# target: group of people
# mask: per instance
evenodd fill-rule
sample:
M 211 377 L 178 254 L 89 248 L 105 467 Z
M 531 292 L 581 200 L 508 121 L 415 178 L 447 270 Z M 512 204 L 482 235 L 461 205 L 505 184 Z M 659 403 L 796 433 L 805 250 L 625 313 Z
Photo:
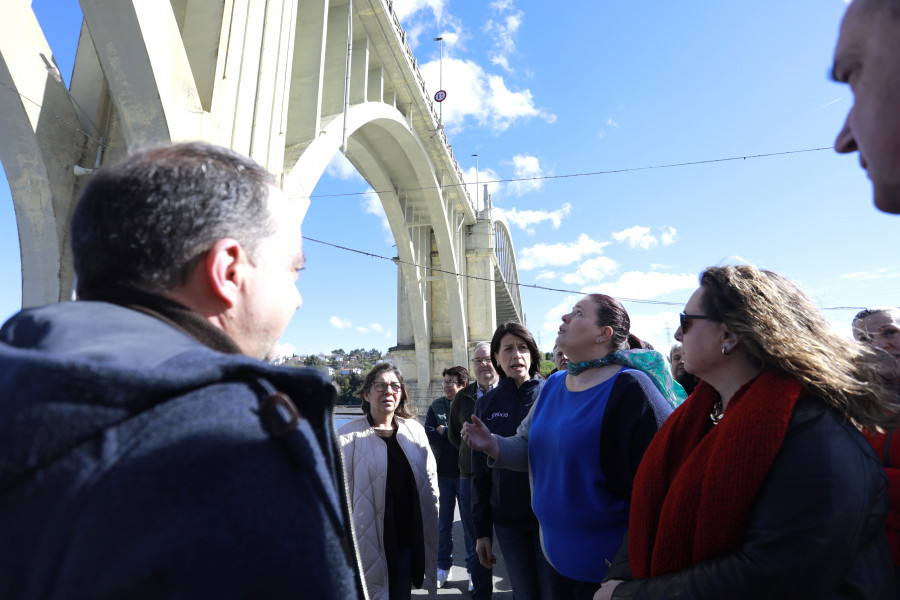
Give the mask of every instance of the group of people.
M 334 600 L 407 597 L 414 585 L 434 592 L 451 565 L 441 527 L 441 497 L 456 495 L 467 537 L 466 558 L 473 595 L 489 596 L 494 536 L 503 549 L 516 597 L 618 599 L 671 598 L 895 598 L 894 565 L 900 560 L 900 452 L 896 371 L 900 325 L 896 309 L 863 311 L 854 322 L 854 341 L 837 335 L 799 287 L 777 274 L 745 265 L 706 268 L 681 317 L 678 362 L 696 387 L 686 401 L 658 355 L 630 335 L 628 315 L 617 301 L 589 294 L 563 316 L 557 342 L 558 372 L 538 382 L 534 339 L 522 326 L 505 325 L 490 342 L 473 348 L 474 383 L 462 369 L 443 373 L 447 401 L 437 406 L 428 432 L 416 421 L 403 375 L 391 365 L 376 366 L 363 385 L 364 416 L 334 432 L 334 385 L 317 371 L 273 366 L 265 362 L 301 301 L 295 282 L 304 262 L 301 225 L 308 201 L 286 196 L 266 169 L 237 152 L 196 142 L 162 145 L 136 153 L 92 176 L 73 214 L 70 232 L 78 301 L 24 309 L 0 327 L 0 583 L 5 598 L 303 597 Z M 900 214 L 900 1 L 852 0 L 842 22 L 831 75 L 852 88 L 855 102 L 834 145 L 839 153 L 857 153 L 871 180 L 876 208 Z

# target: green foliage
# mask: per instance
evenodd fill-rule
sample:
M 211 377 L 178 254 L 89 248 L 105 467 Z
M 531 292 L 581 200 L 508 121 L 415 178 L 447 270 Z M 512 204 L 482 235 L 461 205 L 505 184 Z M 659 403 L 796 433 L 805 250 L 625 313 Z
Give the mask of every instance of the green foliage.
M 308 366 L 315 367 L 324 365 L 325 361 L 317 356 L 311 354 L 303 359 L 303 365 Z
M 550 372 L 555 368 L 555 363 L 551 360 L 543 360 L 540 366 L 540 371 L 541 375 L 545 378 L 549 376 Z
M 354 372 L 347 375 L 336 375 L 334 378 L 336 384 L 341 388 L 337 402 L 339 404 L 361 404 L 362 399 L 360 394 L 364 380 L 364 376 Z

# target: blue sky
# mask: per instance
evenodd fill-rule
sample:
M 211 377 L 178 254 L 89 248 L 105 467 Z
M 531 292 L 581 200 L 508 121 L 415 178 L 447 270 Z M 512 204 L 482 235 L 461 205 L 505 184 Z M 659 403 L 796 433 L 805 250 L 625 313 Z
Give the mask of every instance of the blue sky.
M 443 121 L 463 173 L 474 183 L 476 153 L 481 181 L 626 170 L 618 173 L 491 185 L 494 206 L 506 212 L 516 249 L 520 282 L 572 290 L 568 293 L 525 288 L 521 291 L 528 325 L 545 349 L 552 347 L 560 317 L 584 291 L 673 305 L 625 301 L 637 335 L 667 349 L 682 307 L 696 286 L 698 272 L 708 265 L 748 262 L 783 273 L 799 282 L 825 308 L 900 304 L 900 267 L 897 263 L 898 218 L 874 210 L 869 182 L 855 159 L 826 150 L 732 161 L 720 159 L 830 147 L 852 102 L 850 91 L 827 78 L 844 0 L 824 0 L 651 3 L 572 2 L 561 11 L 556 3 L 516 0 L 473 2 L 438 0 L 394 0 L 431 92 L 438 90 L 439 35 L 444 37 L 443 87 L 449 95 L 443 105 Z M 284 351 L 302 353 L 361 347 L 385 350 L 396 343 L 397 301 L 396 268 L 393 263 L 307 242 L 307 267 L 298 284 L 305 301 L 282 338 Z M 340 156 L 335 158 L 313 195 L 351 194 L 314 199 L 303 226 L 305 235 L 387 257 L 397 254 L 375 195 L 359 195 L 369 187 Z M 0 318 L 13 314 L 21 305 L 21 271 L 12 203 L 4 180 L 0 188 Z M 81 19 L 76 0 L 32 0 L 64 77 L 70 74 Z M 840 332 L 847 335 L 854 309 L 825 311 Z M 719 162 L 655 169 L 649 167 L 699 161 Z

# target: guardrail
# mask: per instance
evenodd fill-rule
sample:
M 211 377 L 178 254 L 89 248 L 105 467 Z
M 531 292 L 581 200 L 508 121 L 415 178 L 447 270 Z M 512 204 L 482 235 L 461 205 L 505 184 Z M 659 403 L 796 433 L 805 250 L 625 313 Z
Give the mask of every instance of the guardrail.
M 473 211 L 478 211 L 473 202 L 463 176 L 438 116 L 433 100 L 428 91 L 423 78 L 417 66 L 417 60 L 413 54 L 406 40 L 406 35 L 393 8 L 393 0 L 381 0 L 390 19 L 397 39 L 404 51 L 409 67 L 415 76 L 422 99 L 432 118 L 432 124 L 436 132 L 438 133 L 459 181 L 460 187 Z

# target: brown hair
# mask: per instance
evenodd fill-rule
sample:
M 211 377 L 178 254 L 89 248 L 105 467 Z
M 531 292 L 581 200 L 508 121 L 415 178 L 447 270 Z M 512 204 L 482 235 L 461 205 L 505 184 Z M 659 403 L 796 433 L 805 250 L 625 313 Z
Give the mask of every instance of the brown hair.
M 413 418 L 417 413 L 416 407 L 411 404 L 409 396 L 409 391 L 401 372 L 394 364 L 383 362 L 375 365 L 366 376 L 360 394 L 362 398 L 362 409 L 365 414 L 369 416 L 371 410 L 370 403 L 366 400 L 365 396 L 372 388 L 378 375 L 385 372 L 392 372 L 397 378 L 401 385 L 401 394 L 397 409 L 395 411 L 395 415 L 405 418 Z
M 864 345 L 844 338 L 835 333 L 813 301 L 793 282 L 778 274 L 747 265 L 708 268 L 700 275 L 702 310 L 712 319 L 722 322 L 740 341 L 755 366 L 775 368 L 798 379 L 808 391 L 860 425 L 872 429 L 879 427 L 895 427 L 898 422 L 898 407 L 895 401 L 897 382 L 885 377 L 887 362 Z
M 634 346 L 629 338 L 630 332 L 630 318 L 625 309 L 616 299 L 604 294 L 590 294 L 587 296 L 597 304 L 596 321 L 598 326 L 603 327 L 609 326 L 612 330 L 611 344 L 613 350 L 623 350 L 631 348 L 640 347 L 640 341 L 634 336 L 637 341 L 637 346 Z
M 461 380 L 463 385 L 468 385 L 469 379 L 469 375 L 468 371 L 465 367 L 461 366 L 454 366 L 445 369 L 442 373 L 442 377 L 449 375 L 458 379 Z

